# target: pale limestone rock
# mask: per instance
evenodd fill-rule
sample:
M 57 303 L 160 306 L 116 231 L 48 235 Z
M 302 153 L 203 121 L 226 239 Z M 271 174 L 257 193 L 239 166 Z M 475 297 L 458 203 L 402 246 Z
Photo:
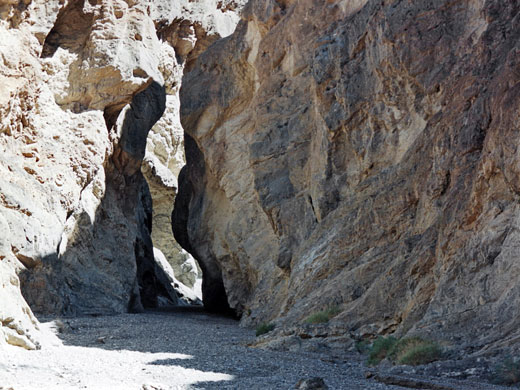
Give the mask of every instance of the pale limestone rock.
M 22 347 L 26 349 L 34 349 L 39 348 L 39 329 L 37 321 L 21 295 L 19 280 L 15 272 L 17 268 L 16 260 L 9 258 L 0 258 L 0 302 L 3 302 L 0 306 L 0 349 L 5 344 Z
M 106 136 L 103 114 L 99 112 L 87 112 L 75 114 L 63 111 L 54 101 L 55 88 L 68 70 L 61 56 L 52 63 L 38 60 L 41 44 L 33 34 L 33 15 L 29 13 L 29 18 L 14 29 L 4 23 L 0 23 L 0 78 L 7 81 L 0 93 L 0 170 L 2 177 L 0 184 L 0 207 L 2 219 L 1 224 L 7 226 L 1 247 L 0 258 L 12 259 L 8 263 L 12 270 L 41 267 L 44 260 L 56 251 L 68 213 L 79 207 L 83 187 L 97 174 L 111 148 L 110 143 Z M 2 294 L 9 294 L 14 307 L 20 306 L 21 311 L 16 312 L 15 321 L 27 322 L 27 329 L 35 329 L 35 321 L 19 293 L 19 286 L 2 290 Z M 13 335 L 11 330 L 9 334 L 10 343 L 22 344 L 25 340 L 30 347 L 34 342 L 24 334 Z M 49 10 L 48 18 L 54 18 L 58 9 L 57 3 L 50 2 L 44 9 Z M 53 83 L 46 84 L 50 77 L 49 68 L 57 76 Z M 39 29 L 43 26 L 52 27 L 52 23 L 40 22 Z M 25 13 L 37 8 L 37 1 Z M 15 255 L 18 260 L 18 265 L 12 260 Z
M 158 249 L 154 247 L 154 256 L 157 263 L 167 276 L 170 285 L 177 293 L 179 297 L 179 303 L 187 305 L 191 304 L 202 305 L 202 292 L 200 289 L 200 283 L 197 283 L 197 279 L 193 284 L 193 286 L 189 286 L 184 284 L 179 280 L 176 277 L 174 270 L 167 260 L 164 254 Z
M 151 136 L 146 166 L 152 168 L 151 182 L 159 182 L 159 188 L 151 186 L 158 204 L 164 203 L 166 209 L 158 212 L 169 221 L 176 185 L 175 176 L 183 163 L 182 134 L 178 118 L 178 92 L 184 64 L 180 64 L 167 32 L 168 26 L 186 19 L 193 28 L 191 60 L 202 50 L 196 43 L 198 33 L 206 46 L 220 35 L 230 34 L 239 18 L 233 8 L 219 10 L 216 1 L 58 1 L 33 0 L 20 2 L 0 1 L 0 161 L 0 256 L 2 284 L 0 300 L 14 303 L 3 308 L 0 345 L 6 341 L 33 349 L 37 341 L 37 323 L 20 294 L 17 272 L 25 298 L 36 311 L 52 313 L 105 313 L 142 309 L 142 305 L 155 305 L 159 299 L 156 285 L 167 280 L 163 270 L 155 263 L 150 235 L 152 199 L 139 169 L 145 154 L 148 131 L 167 106 L 167 115 Z M 197 272 L 188 254 L 180 250 L 179 272 L 196 278 Z M 175 292 L 167 289 L 170 301 L 176 302 Z M 24 324 L 21 334 L 13 324 Z M 15 321 L 2 321 L 12 315 Z
M 16 80 L 5 84 L 9 87 L 2 90 L 0 145 L 1 150 L 0 167 L 3 179 L 0 184 L 0 200 L 2 223 L 10 234 L 3 237 L 1 258 L 16 256 L 20 263 L 12 270 L 18 270 L 22 266 L 32 270 L 45 268 L 49 258 L 56 254 L 57 248 L 63 237 L 71 239 L 64 231 L 64 227 L 73 225 L 73 215 L 79 215 L 84 208 L 87 215 L 92 215 L 95 206 L 89 198 L 101 199 L 104 195 L 104 188 L 96 185 L 98 176 L 103 174 L 103 166 L 113 147 L 108 137 L 103 112 L 93 110 L 74 114 L 56 105 L 55 98 L 67 90 L 67 81 L 70 71 L 70 65 L 76 56 L 61 49 L 55 58 L 39 60 L 41 44 L 33 34 L 31 18 L 15 29 L 7 29 L 5 24 L 0 25 L 0 53 L 3 61 L 0 65 L 1 79 Z M 13 307 L 21 307 L 13 318 L 23 322 L 28 318 L 27 329 L 35 328 L 35 323 L 17 288 L 2 288 L 2 294 L 8 294 Z M 56 300 L 50 299 L 36 304 L 36 308 L 49 307 L 60 310 L 59 293 L 50 289 L 43 277 L 34 294 L 28 291 L 28 296 L 45 297 L 56 295 Z M 13 334 L 12 330 L 5 330 L 9 343 L 32 345 L 31 339 L 24 334 Z M 52 19 L 58 8 L 44 7 L 44 9 L 52 8 L 52 13 L 46 17 Z M 66 248 L 66 239 L 60 247 L 63 252 Z M 55 278 L 66 278 L 67 271 Z M 52 22 L 47 24 L 48 28 L 52 27 Z
M 125 1 L 99 1 L 93 2 L 70 2 L 61 9 L 53 28 L 46 38 L 42 51 L 42 57 L 52 57 L 57 49 L 61 47 L 79 56 L 69 64 L 68 84 L 64 94 L 56 95 L 56 102 L 64 108 L 77 112 L 89 109 L 101 110 L 121 108 L 122 102 L 129 103 L 136 92 L 145 88 L 152 79 L 161 84 L 165 84 L 162 75 L 158 69 L 161 44 L 157 38 L 153 21 L 148 15 L 147 2 L 137 2 L 130 7 Z

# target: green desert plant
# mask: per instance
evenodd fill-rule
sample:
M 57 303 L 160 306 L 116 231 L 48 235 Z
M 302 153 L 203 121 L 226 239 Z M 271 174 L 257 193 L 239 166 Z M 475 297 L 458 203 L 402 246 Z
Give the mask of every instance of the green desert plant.
M 442 352 L 441 348 L 437 343 L 419 338 L 420 337 L 411 337 L 398 340 L 391 352 L 390 359 L 395 363 L 409 365 L 417 365 L 426 364 L 438 360 L 441 356 Z
M 504 360 L 496 367 L 495 372 L 494 382 L 498 384 L 507 385 L 512 385 L 520 383 L 520 359 L 516 359 L 509 357 Z
M 275 324 L 271 323 L 262 323 L 258 325 L 256 329 L 256 335 L 257 337 L 261 335 L 265 334 L 271 331 L 275 328 Z
M 341 312 L 339 308 L 336 305 L 325 310 L 317 312 L 313 314 L 306 318 L 305 323 L 312 324 L 325 323 L 327 322 Z
M 370 365 L 376 365 L 382 360 L 389 356 L 390 353 L 393 349 L 398 340 L 394 337 L 391 336 L 387 337 L 378 337 L 374 342 L 369 350 L 369 354 L 367 363 Z
M 367 363 L 370 365 L 378 364 L 383 359 L 388 358 L 393 364 L 415 365 L 426 364 L 438 360 L 442 354 L 442 349 L 437 343 L 419 338 L 420 337 L 414 337 L 399 339 L 391 336 L 389 337 L 380 337 L 375 341 L 370 349 L 369 355 Z

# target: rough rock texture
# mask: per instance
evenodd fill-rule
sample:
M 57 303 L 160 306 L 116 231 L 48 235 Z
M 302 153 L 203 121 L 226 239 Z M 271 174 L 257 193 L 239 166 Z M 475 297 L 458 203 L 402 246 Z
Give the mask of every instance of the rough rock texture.
M 170 44 L 169 53 L 162 53 L 164 60 L 161 69 L 165 75 L 167 96 L 165 113 L 152 129 L 148 138 L 143 173 L 149 185 L 153 201 L 152 238 L 155 246 L 165 255 L 173 270 L 177 279 L 191 288 L 202 275 L 192 256 L 172 240 L 171 217 L 177 186 L 177 176 L 185 162 L 183 141 L 184 131 L 180 123 L 180 104 L 178 95 L 184 70 L 211 43 L 221 37 L 230 35 L 238 22 L 238 15 L 246 1 L 222 1 L 207 0 L 194 2 L 172 2 L 168 8 L 158 8 L 164 20 L 163 13 L 169 17 L 166 21 L 162 20 L 157 23 L 159 36 Z
M 31 350 L 39 347 L 38 337 L 39 335 L 39 327 L 37 321 L 21 295 L 19 285 L 19 280 L 15 272 L 17 264 L 10 264 L 10 260 L 3 259 L 0 263 L 0 299 L 1 303 L 0 310 L 0 351 L 4 343 L 21 347 Z
M 217 42 L 199 57 L 193 70 L 184 77 L 181 93 L 181 119 L 188 136 L 186 143 L 188 169 L 180 183 L 178 231 L 179 242 L 194 253 L 217 286 L 223 283 L 231 306 L 243 314 L 243 322 L 249 323 L 279 318 L 279 322 L 296 322 L 328 306 L 338 306 L 342 312 L 332 320 L 362 335 L 416 332 L 446 341 L 494 348 L 518 345 L 520 318 L 520 157 L 517 146 L 520 141 L 520 4 L 515 1 L 479 0 L 451 1 L 358 0 L 354 1 L 280 0 L 251 0 L 245 8 L 242 21 L 230 38 Z
M 200 230 L 199 220 L 193 217 L 194 213 L 200 213 L 202 195 L 195 195 L 204 193 L 204 182 L 205 176 L 203 158 L 194 141 L 189 135 L 185 134 L 185 147 L 187 159 L 187 164 L 181 171 L 179 175 L 180 191 L 177 195 L 172 216 L 172 229 L 176 240 L 183 248 L 194 256 L 201 268 L 203 273 L 202 288 L 202 295 L 204 307 L 211 312 L 228 313 L 232 310 L 228 302 L 228 298 L 224 287 L 220 265 L 211 256 L 206 253 L 211 236 L 201 237 L 200 242 L 200 247 L 192 246 L 192 235 Z M 205 228 L 204 232 L 209 233 Z
M 122 312 L 160 304 L 160 296 L 174 302 L 177 298 L 168 277 L 155 261 L 151 236 L 153 199 L 140 169 L 146 152 L 148 133 L 164 111 L 173 109 L 168 95 L 177 93 L 181 72 L 174 43 L 183 41 L 176 28 L 184 15 L 200 22 L 199 34 L 207 34 L 201 44 L 221 32 L 230 33 L 238 20 L 237 12 L 220 10 L 216 1 L 177 1 L 37 0 L 13 1 L 0 0 L 0 293 L 0 316 L 0 345 L 5 342 L 30 348 L 37 347 L 37 323 L 20 293 L 20 287 L 29 306 L 40 313 L 91 314 Z
M 177 187 L 177 178 L 180 170 L 185 163 L 183 144 L 183 130 L 180 124 L 179 109 L 178 88 L 168 91 L 172 94 L 167 96 L 166 110 L 163 116 L 152 129 L 147 141 L 147 149 L 142 171 L 148 183 L 153 201 L 152 238 L 154 244 L 165 256 L 177 278 L 189 287 L 193 287 L 197 279 L 202 276 L 199 271 L 192 256 L 178 245 L 172 238 L 171 218 Z M 182 65 L 174 64 L 179 71 L 176 82 L 179 86 L 182 75 Z
M 118 19 L 116 10 L 104 3 L 73 1 L 63 4 L 56 2 L 30 2 L 25 10 L 13 5 L 4 5 L 20 24 L 15 25 L 4 20 L 0 26 L 2 91 L 0 144 L 2 177 L 0 192 L 4 242 L 0 256 L 7 267 L 20 272 L 25 299 L 35 311 L 67 314 L 118 312 L 142 308 L 140 288 L 145 302 L 157 293 L 137 270 L 150 268 L 154 263 L 152 246 L 145 220 L 151 209 L 144 202 L 148 191 L 139 169 L 144 153 L 147 133 L 166 106 L 162 75 L 152 67 L 154 46 L 147 50 L 122 42 L 129 39 L 122 34 L 112 41 L 105 40 L 102 33 L 104 24 L 119 23 L 119 29 L 130 35 L 137 31 L 156 34 L 153 21 L 142 18 L 145 8 L 137 6 L 127 12 L 126 18 Z M 139 66 L 150 69 L 153 77 L 134 77 L 133 72 Z M 29 310 L 22 305 L 26 318 L 16 313 L 14 321 L 27 322 L 31 319 Z M 5 300 L 20 301 L 12 289 L 3 289 L 1 294 L 10 294 Z M 120 52 L 115 56 L 112 45 L 120 44 Z M 117 121 L 116 105 L 122 114 Z M 136 62 L 127 61 L 137 55 Z

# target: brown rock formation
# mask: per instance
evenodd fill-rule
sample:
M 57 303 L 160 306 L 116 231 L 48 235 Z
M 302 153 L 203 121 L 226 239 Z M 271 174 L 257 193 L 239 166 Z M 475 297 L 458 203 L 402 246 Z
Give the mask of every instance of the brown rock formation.
M 181 118 L 191 144 L 185 143 L 188 165 L 178 198 L 190 209 L 176 220 L 178 241 L 195 254 L 212 284 L 204 286 L 207 300 L 212 287 L 223 283 L 231 306 L 241 312 L 246 323 L 276 318 L 293 323 L 328 305 L 338 305 L 342 312 L 334 321 L 362 334 L 420 332 L 444 338 L 453 337 L 479 345 L 499 345 L 518 338 L 520 297 L 520 162 L 516 144 L 520 144 L 520 5 L 515 1 L 477 0 L 456 1 L 308 0 L 297 1 L 251 0 L 246 8 L 241 24 L 230 38 L 216 43 L 200 56 L 192 72 L 185 76 L 181 93 Z

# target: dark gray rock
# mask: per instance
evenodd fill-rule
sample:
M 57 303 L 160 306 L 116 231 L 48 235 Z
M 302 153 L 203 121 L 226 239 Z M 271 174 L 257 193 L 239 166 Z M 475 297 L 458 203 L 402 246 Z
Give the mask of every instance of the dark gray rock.
M 220 268 L 215 260 L 215 256 L 208 247 L 202 247 L 195 250 L 191 243 L 190 235 L 197 235 L 199 228 L 195 223 L 201 219 L 192 216 L 201 214 L 205 211 L 201 207 L 201 197 L 196 195 L 204 188 L 205 168 L 195 141 L 189 136 L 185 134 L 185 144 L 187 160 L 191 168 L 188 172 L 185 166 L 178 176 L 179 189 L 175 201 L 175 205 L 172 215 L 172 230 L 177 242 L 197 260 L 203 273 L 202 291 L 204 307 L 211 312 L 218 312 L 226 314 L 235 314 L 229 306 Z
M 303 390 L 324 390 L 328 389 L 328 387 L 323 379 L 324 378 L 315 377 L 313 378 L 300 380 L 295 386 L 294 388 L 296 389 Z

